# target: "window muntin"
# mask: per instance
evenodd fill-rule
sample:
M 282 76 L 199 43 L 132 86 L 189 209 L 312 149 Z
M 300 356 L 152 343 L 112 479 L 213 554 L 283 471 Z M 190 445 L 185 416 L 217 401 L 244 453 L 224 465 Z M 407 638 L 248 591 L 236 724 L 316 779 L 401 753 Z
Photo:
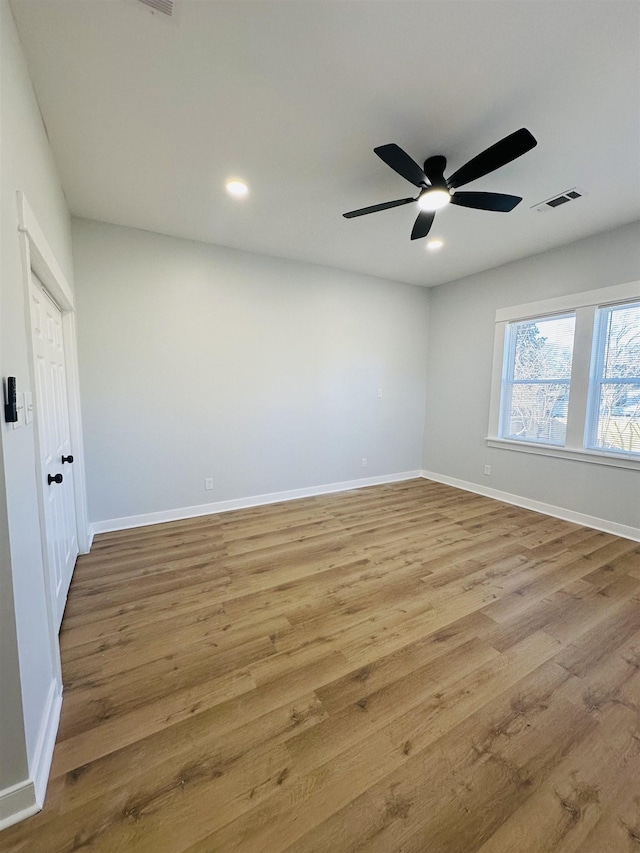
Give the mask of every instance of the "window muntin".
M 507 327 L 504 356 L 499 436 L 506 439 L 560 446 L 565 444 L 576 316 L 573 313 L 509 323 Z
M 585 445 L 589 448 L 611 453 L 640 454 L 640 302 L 613 305 L 598 309 L 596 314 L 587 424 L 585 432 Z

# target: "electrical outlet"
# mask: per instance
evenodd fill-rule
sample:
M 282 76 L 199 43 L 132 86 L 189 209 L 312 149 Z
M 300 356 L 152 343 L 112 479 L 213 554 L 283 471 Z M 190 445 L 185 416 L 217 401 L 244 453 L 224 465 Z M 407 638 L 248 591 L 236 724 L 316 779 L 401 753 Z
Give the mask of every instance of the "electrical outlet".
M 206 478 L 205 481 L 205 490 L 212 490 L 213 488 L 213 478 Z
M 361 465 L 363 468 L 367 467 L 368 461 L 367 463 L 367 458 L 363 457 L 361 463 Z
M 485 465 L 484 468 L 484 474 L 488 476 L 491 475 L 491 466 L 489 465 Z
M 382 398 L 383 396 L 383 390 L 382 388 L 378 388 L 377 390 L 377 394 L 378 398 Z

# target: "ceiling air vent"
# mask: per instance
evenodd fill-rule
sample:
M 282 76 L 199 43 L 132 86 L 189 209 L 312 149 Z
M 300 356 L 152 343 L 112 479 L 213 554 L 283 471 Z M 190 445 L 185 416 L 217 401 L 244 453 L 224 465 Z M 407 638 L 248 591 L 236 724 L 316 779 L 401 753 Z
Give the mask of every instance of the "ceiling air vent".
M 531 208 L 540 212 L 558 207 L 588 194 L 583 190 L 575 187 L 562 193 L 544 201 L 535 204 Z
M 139 0 L 139 2 L 149 7 L 153 10 L 169 16 L 173 15 L 175 0 Z

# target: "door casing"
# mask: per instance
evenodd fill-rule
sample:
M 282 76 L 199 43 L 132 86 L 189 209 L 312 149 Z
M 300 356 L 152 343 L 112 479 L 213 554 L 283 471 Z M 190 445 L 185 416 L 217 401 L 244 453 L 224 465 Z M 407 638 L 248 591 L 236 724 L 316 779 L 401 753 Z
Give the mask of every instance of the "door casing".
M 79 553 L 89 553 L 93 534 L 88 523 L 83 439 L 82 432 L 77 351 L 74 295 L 23 193 L 18 191 L 17 197 L 19 218 L 20 245 L 23 271 L 23 286 L 31 388 L 36 389 L 35 362 L 31 322 L 31 279 L 33 271 L 62 313 L 62 330 L 66 371 L 66 383 L 71 443 L 74 457 L 74 499 Z M 54 678 L 62 686 L 58 635 L 50 581 L 51 575 L 47 545 L 44 497 L 44 473 L 42 468 L 41 439 L 37 416 L 33 422 L 42 555 Z

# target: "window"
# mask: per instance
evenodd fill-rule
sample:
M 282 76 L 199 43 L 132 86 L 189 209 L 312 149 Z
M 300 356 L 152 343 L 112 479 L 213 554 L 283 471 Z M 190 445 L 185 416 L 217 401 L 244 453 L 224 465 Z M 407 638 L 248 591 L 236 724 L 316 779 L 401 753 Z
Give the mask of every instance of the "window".
M 565 438 L 571 374 L 575 323 L 575 313 L 571 315 L 518 322 L 509 325 L 505 361 L 505 376 L 503 387 L 500 436 L 507 438 L 563 445 Z
M 640 468 L 640 281 L 497 311 L 496 332 L 488 441 L 490 445 L 579 459 L 617 466 Z
M 640 303 L 617 305 L 598 310 L 596 314 L 594 352 L 587 436 L 587 446 L 613 452 L 627 452 L 640 454 Z

